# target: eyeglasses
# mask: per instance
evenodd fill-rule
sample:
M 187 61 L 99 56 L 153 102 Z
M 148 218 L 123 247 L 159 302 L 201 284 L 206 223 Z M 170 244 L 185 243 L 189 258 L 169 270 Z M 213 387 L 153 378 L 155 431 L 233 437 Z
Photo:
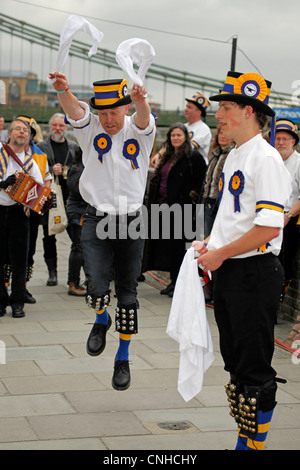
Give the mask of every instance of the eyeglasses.
M 13 131 L 14 130 L 18 132 L 22 132 L 21 131 L 25 133 L 29 133 L 29 129 L 27 128 L 16 126 L 18 127 L 15 127 L 11 129 Z
M 281 137 L 277 137 L 276 136 L 275 141 L 279 142 L 278 141 L 286 142 L 294 139 L 292 138 Z

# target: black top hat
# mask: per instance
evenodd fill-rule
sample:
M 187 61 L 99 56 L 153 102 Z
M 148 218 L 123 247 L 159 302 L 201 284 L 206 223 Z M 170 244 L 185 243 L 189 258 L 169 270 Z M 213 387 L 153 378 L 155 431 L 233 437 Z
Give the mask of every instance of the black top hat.
M 275 112 L 268 105 L 271 87 L 271 83 L 256 73 L 248 73 L 244 74 L 237 72 L 229 71 L 222 90 L 220 94 L 209 97 L 210 101 L 229 101 L 252 106 L 255 110 L 259 110 L 270 116 L 275 116 Z
M 131 98 L 128 92 L 128 82 L 124 79 L 118 79 L 114 80 L 97 81 L 93 83 L 94 91 L 95 96 L 89 100 L 90 106 L 95 109 L 105 109 L 112 108 L 132 103 L 131 102 Z
M 210 104 L 206 97 L 202 94 L 198 92 L 196 94 L 191 97 L 193 98 L 185 98 L 185 100 L 194 104 L 199 108 L 202 112 L 203 117 L 207 116 L 206 115 L 207 108 L 211 105 Z

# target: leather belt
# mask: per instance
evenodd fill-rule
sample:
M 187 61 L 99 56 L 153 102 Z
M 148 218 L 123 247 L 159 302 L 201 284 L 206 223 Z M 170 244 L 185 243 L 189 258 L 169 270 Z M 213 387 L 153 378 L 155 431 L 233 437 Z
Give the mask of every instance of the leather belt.
M 129 222 L 133 220 L 140 215 L 140 209 L 135 212 L 127 214 L 118 215 L 113 215 L 99 211 L 95 208 L 92 206 L 88 204 L 86 211 L 87 214 L 95 217 L 102 218 L 100 219 L 107 217 L 110 221 L 121 222 Z

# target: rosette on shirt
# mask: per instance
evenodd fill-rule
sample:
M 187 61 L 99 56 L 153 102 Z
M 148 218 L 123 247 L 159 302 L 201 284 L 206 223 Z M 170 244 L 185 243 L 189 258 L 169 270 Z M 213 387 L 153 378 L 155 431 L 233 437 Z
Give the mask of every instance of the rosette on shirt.
M 271 244 L 268 242 L 264 244 L 257 249 L 257 252 L 265 253 L 269 246 L 270 248 Z
M 129 139 L 125 141 L 123 148 L 123 156 L 130 161 L 133 169 L 138 169 L 139 167 L 137 160 L 140 150 L 139 143 L 134 139 Z
M 239 195 L 243 192 L 245 180 L 243 173 L 239 170 L 237 170 L 232 176 L 229 182 L 228 188 L 230 192 L 234 197 L 234 212 L 240 212 Z
M 112 144 L 112 142 L 111 138 L 108 134 L 104 133 L 102 133 L 95 136 L 93 144 L 95 149 L 98 153 L 98 158 L 101 163 L 103 163 L 103 155 L 109 152 L 111 148 Z
M 222 197 L 223 193 L 224 185 L 224 179 L 225 177 L 224 172 L 222 172 L 219 178 L 218 185 L 218 193 L 219 201 L 221 202 Z

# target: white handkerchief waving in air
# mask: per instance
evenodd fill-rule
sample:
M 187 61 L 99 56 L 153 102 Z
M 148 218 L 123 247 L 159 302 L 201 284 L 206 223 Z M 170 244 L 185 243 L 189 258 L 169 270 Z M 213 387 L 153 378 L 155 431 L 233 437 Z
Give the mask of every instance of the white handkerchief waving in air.
M 119 65 L 122 69 L 134 82 L 143 87 L 145 77 L 148 70 L 152 62 L 155 55 L 155 51 L 151 44 L 147 41 L 142 39 L 137 38 L 134 38 L 123 41 L 118 47 L 116 53 L 116 60 Z M 137 73 L 134 69 L 133 64 L 135 64 L 139 67 Z
M 60 44 L 56 61 L 55 72 L 61 72 L 66 61 L 68 56 L 70 47 L 73 40 L 76 34 L 80 31 L 87 33 L 91 37 L 92 41 L 92 46 L 88 53 L 88 58 L 92 55 L 96 54 L 98 46 L 102 40 L 104 35 L 93 25 L 84 18 L 80 16 L 76 15 L 70 15 L 66 21 L 61 32 L 60 39 Z M 52 83 L 56 79 L 50 80 Z

